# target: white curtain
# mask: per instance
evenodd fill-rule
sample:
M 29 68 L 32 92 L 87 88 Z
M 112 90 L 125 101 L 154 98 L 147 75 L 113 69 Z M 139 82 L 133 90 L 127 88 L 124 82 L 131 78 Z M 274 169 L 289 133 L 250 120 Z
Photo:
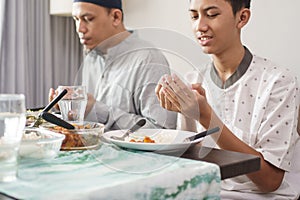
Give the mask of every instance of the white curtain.
M 5 5 L 5 1 L 0 1 L 0 46 L 1 48 L 2 39 L 2 35 L 4 28 L 3 30 L 4 20 L 4 13 Z
M 29 109 L 43 106 L 48 103 L 48 92 L 50 87 L 56 87 L 61 84 L 67 85 L 72 84 L 82 60 L 82 49 L 76 34 L 74 24 L 72 18 L 68 17 L 54 17 L 49 15 L 49 2 L 45 0 L 0 0 L 0 1 L 6 5 L 2 13 L 4 17 L 0 40 L 1 49 L 0 50 L 0 93 L 24 93 L 26 97 L 26 105 Z

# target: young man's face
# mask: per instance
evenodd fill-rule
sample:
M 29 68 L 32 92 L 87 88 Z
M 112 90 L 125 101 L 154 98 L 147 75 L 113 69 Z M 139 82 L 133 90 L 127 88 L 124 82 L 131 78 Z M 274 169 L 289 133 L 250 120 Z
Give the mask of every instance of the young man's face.
M 190 5 L 189 11 L 191 19 L 192 25 L 193 30 L 198 42 L 202 47 L 204 52 L 210 54 L 220 54 L 237 43 L 240 39 L 240 30 L 237 26 L 238 22 L 238 14 L 234 16 L 231 5 L 227 1 L 223 0 L 191 0 Z
M 106 8 L 90 3 L 77 2 L 73 3 L 73 7 L 72 14 L 75 21 L 76 26 L 76 30 L 80 39 L 80 42 L 84 45 L 85 49 L 90 50 L 94 48 L 99 44 L 113 35 L 112 31 L 113 27 L 112 22 L 113 18 L 108 12 Z

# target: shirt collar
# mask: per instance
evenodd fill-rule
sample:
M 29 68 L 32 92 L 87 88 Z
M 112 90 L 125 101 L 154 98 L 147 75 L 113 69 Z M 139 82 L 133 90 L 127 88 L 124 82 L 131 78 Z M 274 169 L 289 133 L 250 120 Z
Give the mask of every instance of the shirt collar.
M 90 55 L 94 55 L 94 56 L 98 55 L 102 57 L 105 61 L 106 60 L 110 58 L 113 58 L 117 56 L 122 54 L 122 52 L 126 51 L 131 48 L 130 47 L 131 41 L 138 37 L 136 32 L 132 31 L 129 31 L 131 34 L 126 38 L 122 41 L 116 45 L 108 49 L 107 48 L 107 53 L 103 53 L 101 50 L 101 46 L 97 47 L 90 52 Z
M 223 82 L 220 78 L 216 69 L 213 63 L 211 64 L 212 66 L 210 72 L 211 78 L 214 83 L 219 87 L 223 89 L 225 89 L 229 87 L 239 80 L 246 72 L 250 65 L 252 60 L 253 56 L 249 50 L 245 47 L 245 54 L 241 62 L 235 72 L 226 80 L 224 84 L 223 83 Z

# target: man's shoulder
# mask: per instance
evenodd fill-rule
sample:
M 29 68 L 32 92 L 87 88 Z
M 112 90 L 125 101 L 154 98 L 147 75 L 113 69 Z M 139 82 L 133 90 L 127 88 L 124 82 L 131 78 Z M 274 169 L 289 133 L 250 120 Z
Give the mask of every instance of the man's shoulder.
M 273 61 L 267 58 L 262 57 L 255 55 L 253 55 L 253 59 L 251 65 L 251 66 L 253 69 L 255 71 L 260 74 L 268 74 L 271 76 L 277 75 L 278 76 L 284 76 L 288 78 L 296 77 L 295 76 L 295 74 L 287 67 L 281 66 Z
M 127 44 L 131 44 L 128 46 L 132 48 L 142 47 L 149 48 L 153 48 L 155 47 L 151 42 L 141 38 L 138 33 L 138 31 L 130 31 L 131 33 L 131 35 L 125 40 Z
M 134 56 L 140 59 L 146 59 L 144 58 L 159 60 L 164 60 L 166 59 L 164 54 L 163 54 L 162 50 L 157 47 L 152 43 L 139 37 L 138 33 L 136 32 L 132 32 L 132 34 L 125 40 L 122 48 L 124 51 L 122 55 L 125 53 L 125 54 Z

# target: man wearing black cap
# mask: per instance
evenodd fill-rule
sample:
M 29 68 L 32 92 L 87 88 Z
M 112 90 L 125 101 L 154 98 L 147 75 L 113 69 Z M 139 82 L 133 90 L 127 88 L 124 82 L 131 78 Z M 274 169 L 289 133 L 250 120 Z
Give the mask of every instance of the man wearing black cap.
M 127 32 L 122 22 L 123 15 L 122 12 L 122 5 L 121 0 L 74 0 L 73 6 L 73 10 L 72 14 L 76 24 L 77 32 L 79 36 L 81 42 L 87 51 L 94 49 L 98 45 L 107 39 L 117 34 L 124 32 L 124 36 L 128 36 L 129 32 Z
M 144 127 L 151 128 L 176 128 L 176 122 L 177 116 L 175 112 L 171 112 L 161 108 L 154 92 L 158 81 L 163 74 L 170 72 L 167 61 L 161 52 L 145 41 L 139 39 L 137 32 L 127 31 L 123 23 L 123 14 L 121 0 L 73 0 L 73 17 L 75 21 L 78 35 L 87 53 L 84 60 L 82 70 L 82 84 L 87 86 L 88 94 L 88 103 L 86 111 L 87 116 L 86 120 L 96 121 L 105 124 L 105 130 L 126 129 L 132 126 L 139 118 L 144 118 L 148 121 Z

